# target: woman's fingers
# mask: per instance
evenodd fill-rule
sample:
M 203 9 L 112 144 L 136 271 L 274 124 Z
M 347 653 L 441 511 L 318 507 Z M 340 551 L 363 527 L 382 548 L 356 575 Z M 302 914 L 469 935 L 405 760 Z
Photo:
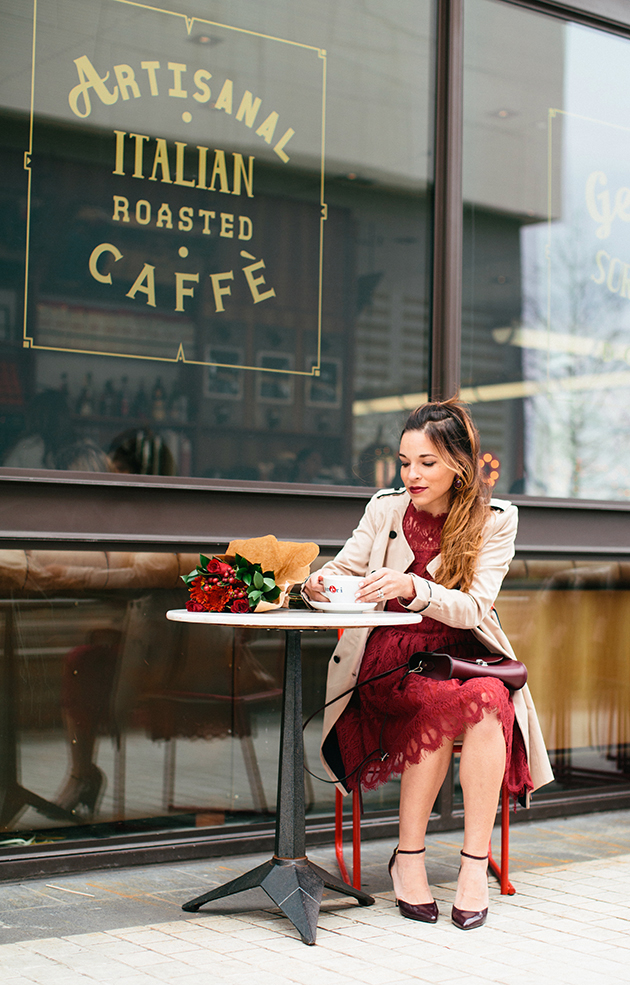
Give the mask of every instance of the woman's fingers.
M 329 601 L 323 592 L 323 577 L 315 573 L 308 580 L 304 585 L 303 589 L 309 599 L 316 601 Z
M 408 597 L 412 581 L 409 575 L 385 567 L 369 574 L 360 586 L 358 600 L 364 602 L 379 602 L 400 597 Z
M 393 586 L 391 576 L 397 574 L 389 569 L 380 569 L 369 574 L 360 586 L 358 597 L 360 601 L 369 602 L 376 602 L 395 597 L 395 591 L 392 595 Z

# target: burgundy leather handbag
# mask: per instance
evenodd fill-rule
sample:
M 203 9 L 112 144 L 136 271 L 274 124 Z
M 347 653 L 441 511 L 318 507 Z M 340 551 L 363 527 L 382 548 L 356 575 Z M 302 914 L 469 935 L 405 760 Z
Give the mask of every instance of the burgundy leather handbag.
M 409 657 L 409 672 L 437 681 L 456 679 L 463 681 L 473 678 L 484 677 L 494 677 L 499 679 L 512 691 L 521 689 L 527 681 L 527 668 L 523 663 L 500 654 L 488 654 L 486 658 L 468 659 L 452 657 L 446 653 L 419 651 Z

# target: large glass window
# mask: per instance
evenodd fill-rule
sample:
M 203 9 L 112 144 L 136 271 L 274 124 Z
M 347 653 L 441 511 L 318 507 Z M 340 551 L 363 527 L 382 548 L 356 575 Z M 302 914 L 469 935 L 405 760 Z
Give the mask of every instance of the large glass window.
M 36 22 L 27 6 L 4 13 L 0 67 L 2 249 L 0 253 L 0 409 L 3 426 L 0 464 L 6 466 L 317 483 L 371 484 L 391 475 L 391 458 L 381 452 L 389 437 L 369 401 L 426 387 L 428 215 L 431 2 L 358 2 L 223 3 L 218 17 L 203 2 L 140 4 L 127 0 L 38 0 Z
M 68 841 L 140 832 L 242 826 L 270 819 L 275 812 L 284 644 L 281 633 L 178 624 L 165 620 L 166 609 L 183 607 L 187 593 L 178 576 L 196 565 L 196 554 L 4 550 L 0 556 L 0 822 L 7 839 Z M 529 670 L 531 687 L 556 774 L 555 784 L 540 793 L 562 796 L 573 789 L 622 789 L 630 783 L 630 685 L 627 648 L 630 573 L 626 564 L 514 560 L 497 604 L 502 623 Z M 323 707 L 327 665 L 337 637 L 333 631 L 303 635 L 304 718 Z M 305 774 L 307 811 L 310 818 L 333 811 L 334 786 Z M 366 810 L 394 813 L 398 807 L 398 780 L 364 795 Z M 327 781 L 319 759 L 321 713 L 305 729 L 306 766 Z
M 496 490 L 559 497 L 618 500 L 630 497 L 629 451 L 630 251 L 627 160 L 630 147 L 626 94 L 630 80 L 630 41 L 492 0 L 465 0 L 465 78 L 464 179 L 465 221 L 462 374 L 463 395 L 472 402 L 485 446 L 498 460 Z

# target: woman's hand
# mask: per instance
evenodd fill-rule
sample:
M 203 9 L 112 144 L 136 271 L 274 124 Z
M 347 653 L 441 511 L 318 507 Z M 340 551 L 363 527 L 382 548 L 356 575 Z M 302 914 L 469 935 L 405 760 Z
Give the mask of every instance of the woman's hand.
M 330 601 L 323 592 L 323 576 L 318 572 L 314 572 L 302 586 L 302 590 L 310 600 L 324 602 Z
M 388 568 L 381 568 L 366 576 L 359 586 L 359 591 L 357 595 L 357 602 L 366 603 L 381 602 L 395 598 L 410 599 L 414 598 L 416 594 L 415 587 L 411 575 Z

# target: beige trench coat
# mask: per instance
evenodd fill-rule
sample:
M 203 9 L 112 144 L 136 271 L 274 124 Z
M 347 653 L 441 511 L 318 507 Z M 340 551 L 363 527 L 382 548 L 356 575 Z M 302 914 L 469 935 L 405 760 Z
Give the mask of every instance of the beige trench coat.
M 492 500 L 474 580 L 468 592 L 447 588 L 412 574 L 417 596 L 406 605 L 410 611 L 421 612 L 449 626 L 469 629 L 494 653 L 501 653 L 516 660 L 510 643 L 501 628 L 493 606 L 513 555 L 518 518 L 518 508 L 506 501 Z M 402 521 L 410 501 L 406 489 L 380 491 L 371 499 L 357 528 L 340 553 L 319 571 L 340 574 L 362 576 L 382 566 L 405 572 L 415 558 L 403 532 Z M 554 779 L 530 692 L 527 686 L 513 694 L 515 716 L 522 734 L 535 790 Z M 352 688 L 356 682 L 370 629 L 351 629 L 345 631 L 330 660 L 327 682 L 326 702 Z M 331 746 L 327 741 L 335 723 L 350 699 L 349 693 L 325 709 L 321 757 L 323 764 L 332 779 L 339 779 L 326 755 Z M 441 563 L 439 555 L 428 564 L 428 571 L 433 576 Z

